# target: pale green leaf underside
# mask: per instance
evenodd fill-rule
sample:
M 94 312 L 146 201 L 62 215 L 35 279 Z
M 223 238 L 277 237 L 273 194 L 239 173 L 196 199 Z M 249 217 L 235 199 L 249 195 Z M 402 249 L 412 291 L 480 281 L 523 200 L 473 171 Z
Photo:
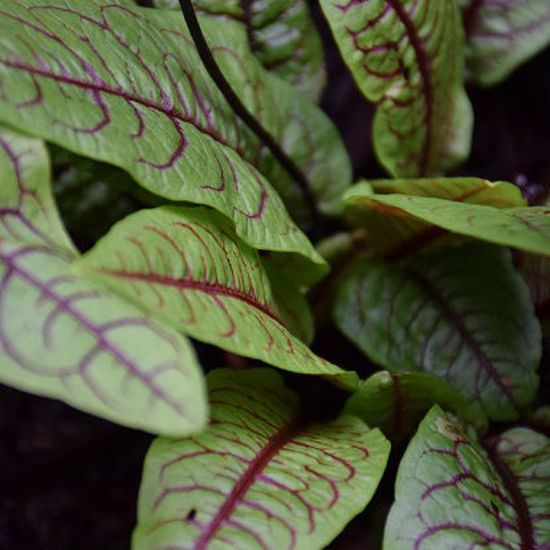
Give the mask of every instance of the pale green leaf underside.
M 463 33 L 460 13 L 454 0 L 375 0 L 364 2 L 333 0 L 321 0 L 321 4 L 342 55 L 363 94 L 377 105 L 373 126 L 374 147 L 382 164 L 393 176 L 412 177 L 438 175 L 466 157 L 469 151 L 472 122 L 472 110 L 463 88 L 462 80 L 463 62 Z
M 206 73 L 185 28 L 182 18 L 163 10 L 140 9 L 128 1 L 115 4 L 96 0 L 53 0 L 46 6 L 38 0 L 5 0 L 0 9 L 0 119 L 13 126 L 56 143 L 75 152 L 125 168 L 146 189 L 171 200 L 195 202 L 212 206 L 233 220 L 240 236 L 254 247 L 299 253 L 320 265 L 322 261 L 288 215 L 280 199 L 261 172 L 268 174 L 284 199 L 300 208 L 302 197 L 295 183 L 245 126 L 238 119 Z M 336 131 L 322 112 L 288 84 L 266 72 L 250 52 L 243 29 L 234 22 L 201 21 L 219 65 L 248 108 L 304 171 L 323 211 L 336 211 L 341 205 L 341 194 L 350 180 L 349 161 Z
M 188 341 L 173 330 L 161 326 L 123 299 L 87 281 L 70 275 L 72 259 L 43 246 L 0 240 L 0 378 L 2 382 L 33 393 L 58 398 L 78 408 L 119 423 L 157 433 L 175 436 L 199 431 L 206 422 L 206 400 L 201 372 Z
M 251 49 L 264 67 L 290 83 L 315 101 L 319 99 L 326 80 L 322 43 L 310 14 L 305 0 L 248 0 L 244 2 L 237 0 L 193 0 L 194 7 L 200 13 L 214 17 L 239 21 L 247 27 Z M 155 0 L 155 6 L 180 10 L 179 0 Z
M 479 84 L 487 86 L 496 84 L 504 79 L 521 64 L 550 44 L 550 8 L 547 0 L 507 0 L 496 2 L 489 0 L 460 0 L 466 32 L 466 62 L 467 76 Z
M 422 220 L 403 215 L 377 200 L 379 196 L 390 194 L 412 195 L 416 197 L 429 197 L 470 204 L 481 204 L 501 208 L 522 206 L 526 204 L 518 187 L 508 182 L 491 182 L 484 179 L 468 177 L 464 178 L 449 178 L 373 180 L 361 182 L 353 186 L 344 196 L 348 206 L 346 216 L 353 226 L 365 228 L 368 232 L 370 244 L 376 255 L 389 258 L 396 257 L 428 248 L 440 247 L 452 241 L 456 241 L 456 236 L 451 238 L 446 231 Z
M 337 297 L 334 314 L 335 321 L 342 332 L 355 343 L 374 361 L 392 372 L 421 371 L 432 373 L 449 382 L 471 399 L 478 400 L 491 420 L 514 420 L 534 397 L 538 384 L 537 370 L 541 354 L 541 333 L 525 284 L 513 268 L 509 251 L 477 242 L 457 248 L 444 250 L 435 254 L 419 256 L 402 268 L 390 263 L 375 260 L 365 261 L 349 274 Z
M 26 391 L 60 399 L 80 409 L 129 426 L 167 435 L 185 435 L 201 429 L 206 422 L 207 406 L 203 379 L 192 349 L 184 336 L 155 322 L 135 307 L 114 294 L 71 274 L 75 251 L 63 229 L 53 201 L 49 181 L 49 160 L 43 143 L 6 130 L 0 130 L 0 292 L 0 381 Z
M 188 335 L 239 354 L 259 359 L 283 369 L 301 373 L 325 375 L 350 388 L 356 387 L 357 379 L 355 373 L 344 371 L 315 355 L 287 329 L 278 311 L 267 274 L 261 262 L 258 252 L 245 244 L 233 231 L 230 223 L 220 214 L 202 207 L 183 208 L 173 207 L 163 207 L 153 210 L 143 210 L 122 220 L 78 262 L 80 272 L 105 285 Z
M 400 465 L 396 485 L 396 501 L 391 509 L 385 531 L 384 550 L 454 550 L 458 548 L 485 548 L 509 550 L 521 550 L 527 548 L 546 549 L 550 535 L 550 444 L 547 437 L 525 428 L 512 429 L 497 437 L 489 454 L 478 442 L 466 435 L 458 423 L 436 406 L 427 415 L 409 446 Z
M 359 418 L 344 416 L 326 424 L 300 423 L 298 397 L 286 388 L 277 374 L 267 368 L 238 372 L 220 369 L 208 375 L 212 417 L 212 425 L 199 435 L 179 440 L 156 439 L 146 459 L 138 507 L 138 523 L 133 540 L 133 550 L 158 550 L 170 548 L 265 549 L 321 549 L 343 529 L 347 522 L 366 506 L 379 483 L 389 455 L 389 444 L 379 430 L 370 430 Z
M 399 441 L 413 432 L 424 415 L 434 404 L 438 404 L 444 408 L 458 414 L 465 422 L 473 424 L 479 432 L 485 432 L 488 424 L 486 416 L 478 403 L 465 398 L 459 390 L 432 374 L 408 372 L 397 374 L 383 371 L 374 374 L 360 384 L 357 391 L 347 400 L 344 412 L 360 417 L 368 426 L 379 427 L 390 439 Z
M 532 207 L 498 208 L 482 204 L 471 204 L 436 198 L 393 194 L 389 195 L 372 194 L 360 188 L 346 194 L 345 199 L 348 203 L 379 209 L 386 207 L 385 212 L 396 216 L 411 217 L 458 234 L 503 245 L 514 247 L 537 254 L 550 255 L 550 208 L 546 206 Z
M 73 246 L 60 221 L 49 184 L 50 174 L 50 163 L 46 147 L 41 140 L 28 138 L 0 126 L 0 239 L 5 238 L 57 247 L 75 252 Z

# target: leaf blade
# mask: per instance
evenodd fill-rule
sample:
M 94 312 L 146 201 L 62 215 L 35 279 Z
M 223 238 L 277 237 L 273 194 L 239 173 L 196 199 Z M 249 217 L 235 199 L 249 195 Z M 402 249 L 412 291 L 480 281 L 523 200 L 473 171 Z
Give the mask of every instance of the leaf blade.
M 472 122 L 472 110 L 462 86 L 462 52 L 463 34 L 459 11 L 454 1 L 430 2 L 399 1 L 395 0 L 368 2 L 322 0 L 321 4 L 341 52 L 363 94 L 371 101 L 377 104 L 373 127 L 375 149 L 380 161 L 389 173 L 397 177 L 413 177 L 437 175 L 466 157 L 469 151 Z
M 415 431 L 418 423 L 429 409 L 436 404 L 456 414 L 465 422 L 471 423 L 480 433 L 484 433 L 488 426 L 488 421 L 479 404 L 466 399 L 457 389 L 436 376 L 427 373 L 409 372 L 394 374 L 387 371 L 382 371 L 372 375 L 361 383 L 357 391 L 347 400 L 344 411 L 360 418 L 370 427 L 378 427 L 393 441 L 400 441 Z
M 196 339 L 210 343 L 239 354 L 260 359 L 275 366 L 294 372 L 322 375 L 353 389 L 358 381 L 355 373 L 345 371 L 316 356 L 288 330 L 277 309 L 277 302 L 272 293 L 268 276 L 257 252 L 239 239 L 226 219 L 212 211 L 200 207 L 188 208 L 162 207 L 154 210 L 143 210 L 118 223 L 101 241 L 78 262 L 82 274 L 112 289 Z
M 189 343 L 175 332 L 154 322 L 138 310 L 111 293 L 70 274 L 72 258 L 43 246 L 22 244 L 0 239 L 0 315 L 2 326 L 0 332 L 0 375 L 3 381 L 24 390 L 60 399 L 80 409 L 129 426 L 167 435 L 187 434 L 202 428 L 205 424 L 207 407 L 201 373 Z
M 336 300 L 334 319 L 339 329 L 377 363 L 393 372 L 432 372 L 461 390 L 470 398 L 479 402 L 489 417 L 496 420 L 515 419 L 534 397 L 538 383 L 537 370 L 541 354 L 541 332 L 525 285 L 513 268 L 509 253 L 502 249 L 473 243 L 461 247 L 415 258 L 402 269 L 390 263 L 373 260 L 358 266 L 342 286 Z
M 527 518 L 521 505 L 531 506 L 531 494 L 523 489 L 520 478 L 505 480 L 495 462 L 506 461 L 506 439 L 519 436 L 515 429 L 504 433 L 496 454 L 491 457 L 480 444 L 464 432 L 458 423 L 436 406 L 429 412 L 409 446 L 401 463 L 396 484 L 396 500 L 390 512 L 384 538 L 384 549 L 399 550 L 413 547 L 424 550 L 446 549 L 471 546 L 492 546 L 514 550 L 530 547 L 543 548 L 548 539 L 544 521 L 536 520 L 529 526 L 524 524 L 524 520 L 536 517 L 535 510 L 527 508 Z M 548 439 L 530 430 L 524 430 L 522 444 L 544 450 L 534 461 L 543 472 L 548 469 Z M 548 510 L 548 492 L 543 492 L 548 480 L 540 479 L 538 483 L 542 493 L 537 500 Z M 534 458 L 520 447 L 517 458 Z M 513 462 L 508 462 L 509 472 L 514 476 Z M 543 530 L 538 531 L 537 525 L 540 521 Z
M 63 0 L 56 0 L 45 7 L 37 0 L 23 4 L 17 0 L 9 0 L 2 10 L 0 41 L 3 100 L 0 104 L 0 117 L 9 124 L 81 154 L 119 166 L 129 172 L 144 188 L 171 200 L 196 202 L 214 207 L 233 220 L 241 236 L 255 247 L 299 253 L 322 267 L 322 262 L 286 212 L 283 204 L 261 172 L 268 173 L 286 200 L 300 206 L 301 192 L 280 165 L 263 148 L 254 134 L 231 113 L 225 100 L 203 68 L 183 25 L 168 11 L 139 9 L 129 2 L 110 4 L 78 0 L 69 5 Z M 232 84 L 243 91 L 244 102 L 308 176 L 323 210 L 340 209 L 340 191 L 349 184 L 350 168 L 344 148 L 326 116 L 299 94 L 292 94 L 290 86 L 265 72 L 240 40 L 243 30 L 227 21 L 220 26 L 204 20 L 205 33 L 211 36 L 216 57 Z M 343 171 L 341 179 L 329 175 Z
M 413 218 L 458 234 L 543 255 L 550 256 L 550 208 L 543 206 L 503 208 L 496 208 L 482 204 L 470 204 L 423 196 L 393 195 L 372 195 L 359 188 L 348 194 L 346 199 L 351 203 L 362 203 L 367 206 L 371 202 L 375 207 L 388 207 L 394 215 Z
M 133 541 L 134 550 L 149 550 L 174 545 L 187 544 L 199 548 L 212 544 L 237 548 L 277 547 L 318 548 L 330 541 L 353 515 L 366 505 L 379 481 L 389 453 L 389 445 L 378 430 L 371 431 L 358 419 L 345 417 L 328 424 L 301 425 L 298 419 L 298 402 L 296 396 L 282 385 L 280 377 L 267 369 L 231 373 L 225 369 L 212 372 L 208 377 L 213 410 L 213 421 L 207 431 L 199 436 L 180 441 L 156 440 L 148 455 L 138 509 L 138 524 Z M 214 475 L 224 471 L 228 473 L 226 477 Z

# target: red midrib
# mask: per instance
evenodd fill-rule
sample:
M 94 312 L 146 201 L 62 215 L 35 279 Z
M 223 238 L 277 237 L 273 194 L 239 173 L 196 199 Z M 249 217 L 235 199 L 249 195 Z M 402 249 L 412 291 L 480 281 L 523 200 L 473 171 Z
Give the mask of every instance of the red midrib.
M 431 72 L 427 56 L 421 41 L 418 36 L 414 25 L 409 15 L 401 4 L 401 0 L 387 0 L 387 2 L 395 12 L 399 19 L 405 27 L 406 33 L 415 53 L 422 79 L 422 90 L 426 111 L 426 135 L 423 146 L 419 167 L 418 177 L 425 176 L 428 163 L 428 159 L 432 141 L 432 117 L 433 93 L 431 79 Z
M 237 299 L 259 310 L 280 324 L 285 326 L 284 322 L 280 319 L 278 315 L 266 305 L 261 303 L 241 290 L 224 286 L 218 283 L 212 283 L 199 281 L 174 278 L 162 275 L 130 272 L 118 270 L 111 270 L 103 269 L 98 271 L 101 273 L 125 279 L 139 280 L 150 283 L 173 287 L 181 289 L 187 289 L 199 291 L 212 295 L 220 295 Z
M 259 473 L 263 471 L 266 466 L 288 441 L 295 437 L 298 431 L 298 420 L 296 419 L 280 429 L 267 443 L 256 456 L 228 496 L 226 501 L 212 520 L 206 527 L 201 536 L 194 546 L 192 550 L 204 550 L 210 540 L 215 534 L 224 520 L 228 518 L 233 512 L 237 504 L 245 494 L 256 478 Z

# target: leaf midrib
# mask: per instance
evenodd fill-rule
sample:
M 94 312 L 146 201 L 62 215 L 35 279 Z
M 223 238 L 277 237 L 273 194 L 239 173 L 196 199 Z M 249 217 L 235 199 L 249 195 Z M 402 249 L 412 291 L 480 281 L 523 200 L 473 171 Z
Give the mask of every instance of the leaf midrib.
M 386 0 L 387 2 L 394 11 L 404 27 L 416 57 L 422 81 L 422 94 L 426 110 L 426 134 L 423 145 L 419 166 L 419 171 L 418 176 L 424 176 L 426 173 L 432 141 L 433 89 L 431 79 L 431 71 L 426 52 L 422 43 L 418 36 L 413 22 L 401 3 L 402 0 Z
M 193 550 L 205 550 L 209 542 L 215 534 L 223 522 L 232 514 L 238 503 L 246 493 L 257 477 L 266 467 L 276 454 L 278 454 L 282 448 L 300 432 L 299 421 L 298 416 L 277 431 L 257 454 L 229 494 L 226 501 L 214 517 L 206 527 L 201 536 L 193 547 Z
M 432 282 L 411 267 L 406 268 L 406 270 L 413 280 L 428 296 L 437 306 L 444 316 L 460 334 L 462 341 L 471 351 L 477 361 L 477 364 L 487 372 L 490 378 L 498 387 L 508 400 L 511 406 L 517 411 L 519 411 L 514 399 L 509 390 L 501 380 L 498 371 L 496 371 L 491 362 L 474 338 L 470 335 L 459 314 L 456 313 L 443 295 L 435 286 Z M 485 410 L 485 406 L 479 394 L 480 403 Z
M 536 550 L 532 523 L 527 503 L 514 475 L 505 462 L 500 457 L 496 448 L 498 441 L 492 440 L 487 440 L 485 447 L 493 464 L 512 500 L 514 510 L 518 520 L 518 529 L 521 541 L 520 550 Z
M 188 279 L 175 278 L 167 276 L 150 273 L 142 273 L 119 270 L 100 269 L 86 268 L 96 272 L 124 279 L 139 280 L 149 283 L 173 287 L 185 290 L 193 290 L 203 292 L 210 295 L 220 295 L 241 301 L 265 314 L 281 325 L 286 326 L 280 318 L 274 311 L 265 304 L 261 303 L 249 294 L 238 289 L 225 286 L 218 282 L 199 281 Z

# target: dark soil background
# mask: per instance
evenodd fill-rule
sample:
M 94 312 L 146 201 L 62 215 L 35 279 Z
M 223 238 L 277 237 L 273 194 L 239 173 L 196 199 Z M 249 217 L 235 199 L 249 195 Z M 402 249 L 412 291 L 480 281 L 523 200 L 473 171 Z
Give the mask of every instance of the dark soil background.
M 135 518 L 135 508 L 143 459 L 152 437 L 146 434 L 123 428 L 72 409 L 58 402 L 28 395 L 0 385 L 0 550 L 127 550 Z M 515 72 L 504 84 L 490 90 L 467 89 L 475 109 L 475 127 L 472 153 L 469 160 L 456 174 L 479 176 L 494 180 L 526 181 L 529 194 L 534 200 L 550 187 L 550 49 Z M 349 149 L 357 176 L 385 176 L 374 157 L 370 143 L 370 124 L 372 109 L 362 98 L 340 60 L 324 24 L 316 14 L 326 43 L 329 85 L 323 99 L 323 107 L 339 128 Z M 391 502 L 394 472 L 398 457 L 394 454 L 392 463 L 373 502 L 329 548 L 336 550 L 376 550 L 380 548 L 384 517 Z M 315 350 L 347 367 L 363 360 L 333 329 L 326 328 Z M 222 353 L 201 345 L 199 350 L 203 365 L 220 366 Z M 548 349 L 542 369 L 548 385 Z M 310 398 L 320 403 L 325 401 L 313 393 Z

